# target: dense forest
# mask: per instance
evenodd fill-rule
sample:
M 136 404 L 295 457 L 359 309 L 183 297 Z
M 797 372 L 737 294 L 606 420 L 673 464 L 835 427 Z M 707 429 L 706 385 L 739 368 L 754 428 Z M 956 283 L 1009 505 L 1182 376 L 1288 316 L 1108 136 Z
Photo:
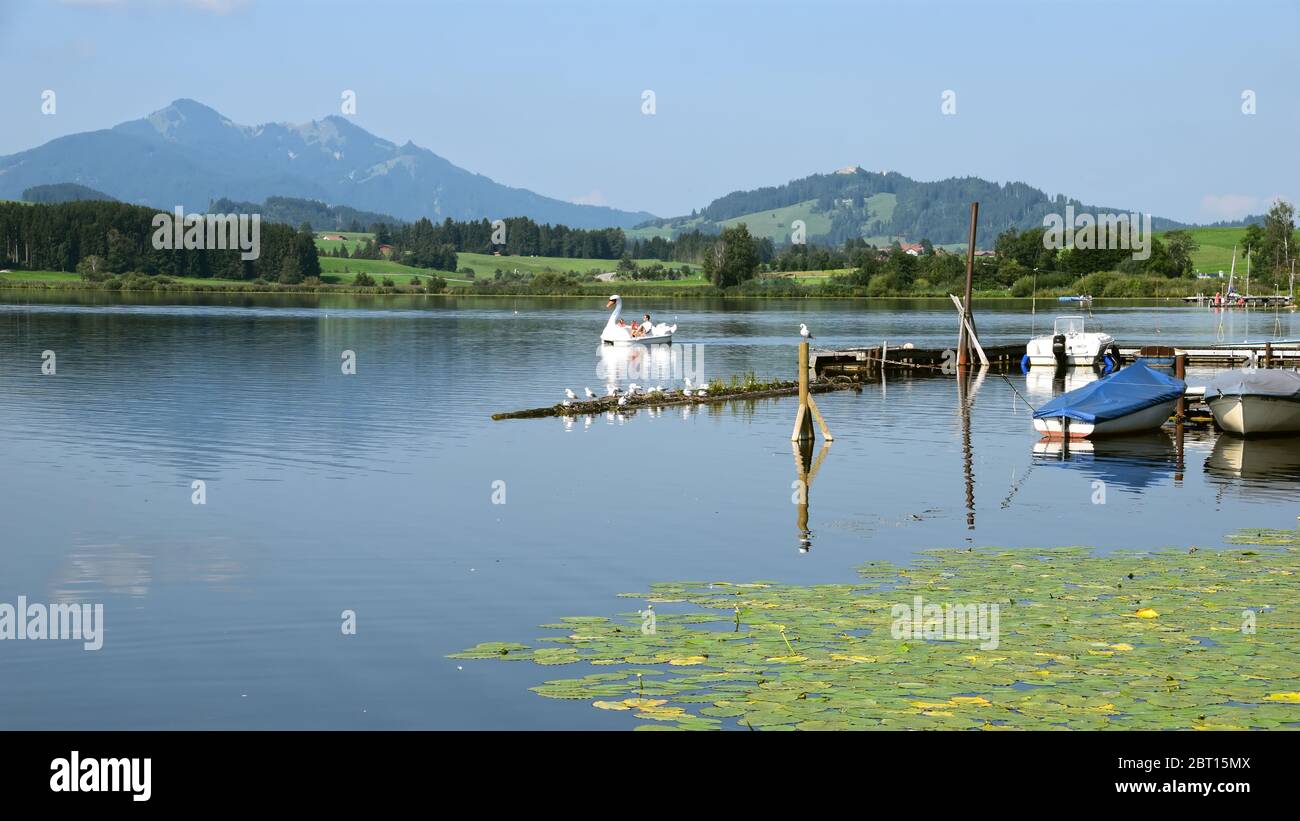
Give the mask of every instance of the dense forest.
M 116 199 L 104 193 L 77 183 L 59 183 L 29 187 L 22 192 L 22 200 L 33 203 L 54 203 L 87 200 L 99 200 L 116 201 Z
M 315 231 L 329 230 L 359 232 L 367 231 L 369 226 L 377 224 L 394 224 L 401 222 L 391 215 L 360 210 L 344 205 L 329 205 L 317 200 L 289 197 L 274 196 L 268 198 L 261 204 L 220 198 L 211 202 L 208 208 L 209 213 L 228 213 L 261 214 L 263 221 L 281 223 L 289 225 L 308 225 Z
M 27 205 L 13 202 L 0 202 L 0 251 L 4 265 L 15 268 L 76 272 L 92 280 L 129 272 L 153 275 L 274 281 L 293 284 L 321 274 L 316 249 L 311 230 L 296 230 L 289 226 L 264 222 L 260 226 L 260 254 L 256 260 L 242 260 L 239 249 L 167 250 L 153 247 L 155 209 L 107 201 L 77 201 L 64 203 Z

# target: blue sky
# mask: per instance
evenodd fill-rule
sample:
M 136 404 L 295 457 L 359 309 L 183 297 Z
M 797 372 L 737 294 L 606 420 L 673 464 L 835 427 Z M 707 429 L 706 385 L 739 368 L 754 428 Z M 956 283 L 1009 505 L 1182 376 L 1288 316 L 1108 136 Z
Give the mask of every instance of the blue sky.
M 1300 201 L 1300 5 L 1291 0 L 1135 2 L 1100 0 L 856 2 L 684 0 L 577 2 L 291 2 L 287 0 L 8 0 L 0 5 L 0 156 L 61 136 L 138 118 L 180 97 L 197 98 L 239 123 L 300 122 L 339 112 L 343 89 L 357 92 L 357 124 L 396 143 L 413 141 L 472 171 L 554 197 L 676 216 L 724 194 L 855 164 L 927 180 L 970 175 L 1029 184 L 1090 203 L 1206 222 L 1262 211 L 1275 195 Z M 41 114 L 41 92 L 57 93 L 57 113 Z M 941 94 L 955 91 L 956 115 L 941 113 Z M 641 113 L 644 90 L 655 92 L 655 115 Z M 1246 89 L 1255 94 L 1256 114 L 1241 113 Z

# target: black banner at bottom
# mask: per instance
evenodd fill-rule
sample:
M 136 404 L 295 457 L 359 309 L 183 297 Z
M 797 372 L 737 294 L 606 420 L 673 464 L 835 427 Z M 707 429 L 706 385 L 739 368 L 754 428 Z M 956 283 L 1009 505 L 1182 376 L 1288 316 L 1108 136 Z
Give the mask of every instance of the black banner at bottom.
M 1114 804 L 1195 799 L 1207 807 L 1234 807 L 1255 798 L 1279 799 L 1290 792 L 1291 733 L 1184 733 L 966 732 L 784 733 L 448 733 L 392 732 L 0 732 L 0 785 L 5 797 L 55 808 L 113 807 L 128 811 L 163 807 L 236 808 L 285 803 L 331 809 L 476 794 L 496 805 L 529 795 L 520 790 L 570 791 L 576 801 L 621 795 L 618 806 L 627 806 L 629 786 L 659 781 L 726 793 L 743 787 L 746 796 L 761 803 L 763 791 L 789 796 L 811 789 L 827 797 L 922 789 L 926 803 L 967 803 L 989 797 Z M 655 800 L 644 792 L 635 802 Z

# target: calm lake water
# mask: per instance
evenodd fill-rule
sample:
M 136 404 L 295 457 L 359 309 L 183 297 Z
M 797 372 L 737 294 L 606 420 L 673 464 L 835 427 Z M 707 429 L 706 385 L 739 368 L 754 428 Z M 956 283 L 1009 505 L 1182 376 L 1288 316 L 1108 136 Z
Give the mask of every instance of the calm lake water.
M 1062 387 L 1046 375 L 987 376 L 972 387 L 973 405 L 964 425 L 954 378 L 898 378 L 817 399 L 835 436 L 810 491 L 811 551 L 801 553 L 791 493 L 796 474 L 789 438 L 795 403 L 787 398 L 626 416 L 491 422 L 490 413 L 553 404 L 567 387 L 601 391 L 620 362 L 598 348 L 603 302 L 580 299 L 172 296 L 155 298 L 0 290 L 0 600 L 102 602 L 106 626 L 103 650 L 87 652 L 71 641 L 0 641 L 0 728 L 631 728 L 630 716 L 536 696 L 527 687 L 585 669 L 448 660 L 445 655 L 483 641 L 534 641 L 559 616 L 628 613 L 639 603 L 615 597 L 666 579 L 844 581 L 866 560 L 908 561 L 917 549 L 968 545 L 1094 545 L 1104 549 L 1222 544 L 1222 535 L 1245 526 L 1295 527 L 1300 489 L 1300 441 L 1222 442 L 1213 431 L 1188 432 L 1182 468 L 1167 434 L 1097 445 L 1092 453 L 1037 454 L 1028 412 L 1010 384 L 1036 405 Z M 635 300 L 627 307 L 674 323 L 708 378 L 745 374 L 793 378 L 798 323 L 807 322 L 821 345 L 954 345 L 954 311 L 942 302 Z M 1300 338 L 1300 319 L 1288 311 L 1217 312 L 1164 302 L 1094 307 L 1095 319 L 1124 345 Z M 978 303 L 981 340 L 1013 343 L 1050 327 L 1057 304 Z M 357 635 L 340 635 L 343 610 L 356 611 Z M 57 374 L 41 375 L 45 350 L 56 352 Z M 192 504 L 193 481 L 206 482 L 206 505 Z M 343 351 L 356 354 L 356 375 L 341 373 Z M 1106 503 L 1093 505 L 1095 479 L 1106 482 Z

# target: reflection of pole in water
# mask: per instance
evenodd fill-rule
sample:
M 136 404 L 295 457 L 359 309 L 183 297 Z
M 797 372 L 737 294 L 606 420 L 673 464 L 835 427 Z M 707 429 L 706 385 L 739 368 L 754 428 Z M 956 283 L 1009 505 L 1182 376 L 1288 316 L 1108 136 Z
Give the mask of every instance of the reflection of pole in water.
M 1175 426 L 1175 439 L 1176 459 L 1174 479 L 1175 485 L 1179 485 L 1183 480 L 1185 467 L 1184 452 L 1185 425 L 1184 420 L 1181 416 L 1177 419 Z
M 966 381 L 967 375 L 965 368 L 960 368 L 957 376 L 959 408 L 961 418 L 963 446 L 963 466 L 965 478 L 965 496 L 967 529 L 971 530 L 975 529 L 974 479 L 973 472 L 973 454 L 970 421 L 970 408 Z
M 810 551 L 812 543 L 812 535 L 808 523 L 809 514 L 808 503 L 811 484 L 829 450 L 830 440 L 824 441 L 814 461 L 812 452 L 813 441 L 810 437 L 792 441 L 792 452 L 794 456 L 796 468 L 796 479 L 793 499 L 797 508 L 796 524 L 799 537 L 799 551 L 804 554 Z

